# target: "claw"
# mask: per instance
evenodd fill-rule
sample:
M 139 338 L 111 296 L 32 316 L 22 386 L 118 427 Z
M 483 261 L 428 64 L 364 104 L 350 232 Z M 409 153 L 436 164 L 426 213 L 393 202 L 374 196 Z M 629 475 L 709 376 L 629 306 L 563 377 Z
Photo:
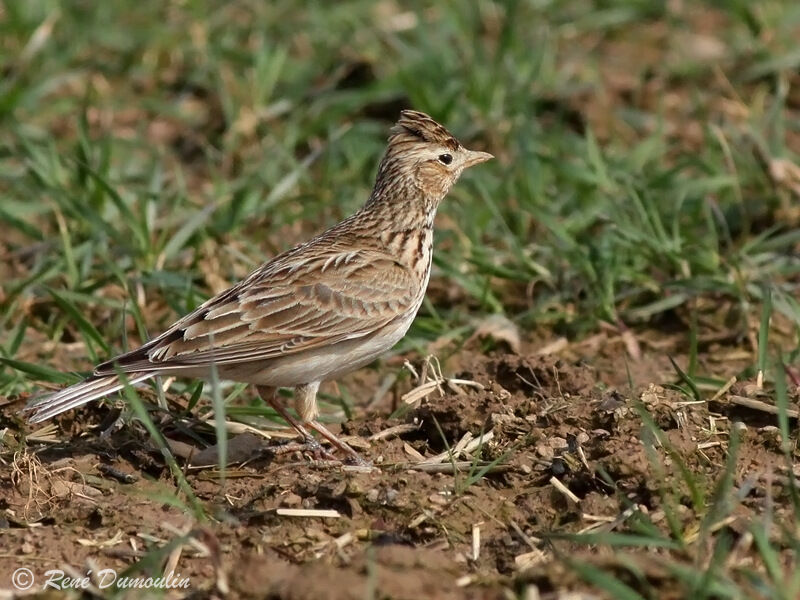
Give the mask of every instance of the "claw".
M 337 457 L 323 447 L 317 439 L 310 435 L 304 437 L 302 442 L 294 441 L 288 441 L 270 448 L 270 450 L 275 456 L 279 456 L 290 453 L 295 452 L 307 453 L 313 456 L 317 461 L 336 462 L 341 462 Z
M 258 387 L 259 392 L 263 399 L 295 429 L 304 438 L 302 443 L 292 449 L 306 450 L 323 457 L 324 460 L 340 462 L 332 453 L 322 447 L 319 441 L 315 438 L 305 429 L 304 424 L 318 432 L 321 436 L 329 441 L 333 447 L 345 453 L 347 464 L 366 467 L 372 467 L 371 463 L 363 459 L 355 450 L 332 433 L 318 421 L 314 420 L 302 423 L 290 414 L 277 399 L 272 388 Z M 290 450 L 282 450 L 281 454 Z

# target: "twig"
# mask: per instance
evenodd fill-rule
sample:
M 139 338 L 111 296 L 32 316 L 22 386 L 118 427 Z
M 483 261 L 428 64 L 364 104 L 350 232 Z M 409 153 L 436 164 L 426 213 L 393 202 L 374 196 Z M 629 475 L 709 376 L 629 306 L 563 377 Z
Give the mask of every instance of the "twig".
M 421 423 L 403 423 L 378 432 L 367 438 L 371 441 L 375 441 L 387 439 L 417 430 L 421 425 Z
M 731 386 L 737 382 L 736 376 L 732 376 L 712 397 L 709 401 L 714 402 L 716 401 L 731 388 Z
M 728 397 L 731 403 L 755 410 L 765 412 L 771 414 L 779 414 L 779 409 L 775 406 L 759 400 L 736 395 L 732 395 Z M 793 418 L 798 418 L 800 414 L 799 410 L 786 408 L 786 415 Z
M 580 503 L 580 499 L 572 492 L 559 480 L 554 476 L 549 479 L 549 481 L 554 487 L 566 497 L 570 500 L 577 505 Z
M 488 467 L 486 474 L 493 473 L 501 473 L 510 471 L 513 469 L 512 465 L 504 464 L 499 464 L 489 467 L 490 463 L 489 462 L 459 461 L 452 463 L 441 463 L 437 464 L 419 463 L 412 463 L 398 466 L 404 470 L 419 471 L 429 473 L 446 473 L 451 474 L 455 472 L 460 472 L 474 468 L 479 468 Z
M 510 520 L 510 525 L 521 539 L 534 551 L 538 550 L 536 543 L 541 541 L 540 539 L 529 536 L 522 530 L 516 522 Z
M 403 442 L 403 447 L 405 452 L 419 463 L 423 463 L 425 460 L 424 456 L 409 444 L 407 442 Z
M 446 451 L 435 456 L 424 460 L 422 464 L 435 464 L 458 458 L 463 454 L 468 454 L 480 446 L 491 440 L 494 436 L 493 432 L 488 432 L 472 440 L 472 434 L 467 432 L 451 451 Z

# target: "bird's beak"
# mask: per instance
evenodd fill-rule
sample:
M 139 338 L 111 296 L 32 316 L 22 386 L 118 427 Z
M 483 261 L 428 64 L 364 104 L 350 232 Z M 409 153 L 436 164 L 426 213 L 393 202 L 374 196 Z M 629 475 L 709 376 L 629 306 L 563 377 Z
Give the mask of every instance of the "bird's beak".
M 471 151 L 467 150 L 464 162 L 464 169 L 487 161 L 495 157 L 491 154 L 486 152 L 476 151 Z

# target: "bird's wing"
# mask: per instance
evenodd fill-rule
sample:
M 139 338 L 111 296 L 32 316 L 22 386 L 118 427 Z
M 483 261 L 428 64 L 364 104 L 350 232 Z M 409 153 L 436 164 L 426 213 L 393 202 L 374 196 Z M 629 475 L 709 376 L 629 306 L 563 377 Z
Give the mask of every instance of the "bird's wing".
M 207 365 L 242 363 L 289 355 L 368 335 L 414 309 L 419 300 L 421 283 L 412 271 L 379 250 L 331 248 L 310 253 L 288 254 L 269 263 L 232 288 L 211 299 L 175 324 L 163 334 L 140 348 L 100 365 L 94 373 L 100 375 L 114 373 L 117 368 L 127 372 L 160 371 Z

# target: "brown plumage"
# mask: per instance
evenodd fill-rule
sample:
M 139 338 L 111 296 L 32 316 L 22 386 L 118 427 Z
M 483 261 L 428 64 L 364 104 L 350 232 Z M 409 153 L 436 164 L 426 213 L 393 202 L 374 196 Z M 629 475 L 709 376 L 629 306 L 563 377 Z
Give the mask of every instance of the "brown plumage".
M 380 164 L 373 192 L 360 211 L 313 239 L 275 257 L 233 287 L 212 298 L 145 345 L 99 365 L 88 380 L 36 399 L 27 408 L 32 422 L 39 422 L 123 388 L 117 373 L 124 372 L 131 383 L 138 383 L 159 374 L 208 378 L 213 363 L 220 378 L 256 384 L 261 395 L 310 442 L 307 425 L 353 456 L 357 454 L 317 422 L 316 391 L 321 383 L 368 364 L 403 337 L 421 304 L 430 274 L 434 217 L 439 204 L 464 169 L 492 158 L 490 154 L 467 150 L 442 126 L 421 112 L 406 110 L 391 131 L 387 150 Z M 287 412 L 274 393 L 280 387 L 293 387 L 299 422 Z

